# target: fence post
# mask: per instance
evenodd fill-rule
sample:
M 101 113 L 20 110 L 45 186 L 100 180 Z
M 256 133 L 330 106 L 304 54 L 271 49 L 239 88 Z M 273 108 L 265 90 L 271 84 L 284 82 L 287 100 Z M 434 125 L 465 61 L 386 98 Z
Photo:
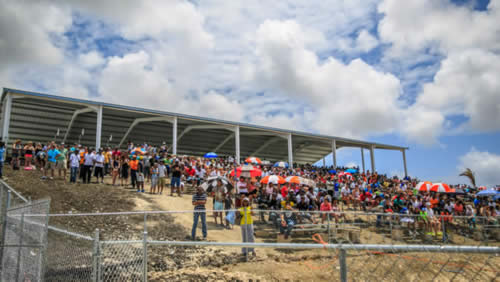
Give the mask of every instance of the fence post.
M 144 232 L 147 232 L 147 214 L 148 213 L 144 212 Z
M 147 235 L 148 235 L 147 231 L 144 231 L 143 238 L 143 281 L 146 282 L 147 280 L 147 264 L 148 260 L 147 253 Z
M 328 238 L 328 243 L 330 243 L 331 236 L 330 225 L 330 213 L 325 214 L 327 215 L 327 222 Z
M 24 231 L 24 211 L 21 215 L 20 232 L 19 238 L 20 237 L 19 241 L 19 245 L 17 255 L 16 275 L 16 281 L 21 281 L 25 279 L 20 280 L 19 277 L 20 273 L 21 257 L 22 248 Z
M 347 273 L 346 254 L 346 250 L 341 247 L 340 247 L 339 251 L 339 255 L 340 273 L 340 281 L 343 282 L 347 282 Z
M 7 192 L 7 198 L 4 205 L 1 206 L 2 229 L 1 238 L 1 246 L 5 246 L 5 241 L 8 218 L 7 215 L 10 204 L 11 191 L 3 187 Z M 0 271 L 2 271 L 3 265 L 3 255 L 5 248 L 1 248 L 3 249 L 0 252 Z
M 446 230 L 445 223 L 443 215 L 441 215 L 442 232 L 442 239 L 443 243 L 446 242 Z
M 99 233 L 99 229 L 95 229 L 94 241 L 93 252 L 92 256 L 93 256 L 92 276 L 92 281 L 97 282 L 100 280 L 100 275 L 99 271 L 100 263 L 100 250 Z
M 393 243 L 393 227 L 392 220 L 392 216 L 389 216 L 390 230 L 391 244 Z

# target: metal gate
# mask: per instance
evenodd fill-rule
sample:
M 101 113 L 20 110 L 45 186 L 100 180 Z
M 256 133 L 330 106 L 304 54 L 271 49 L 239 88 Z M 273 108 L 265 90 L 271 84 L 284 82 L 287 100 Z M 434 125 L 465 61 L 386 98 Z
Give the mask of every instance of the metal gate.
M 7 209 L 3 208 L 4 213 L 3 217 L 1 235 L 2 250 L 0 253 L 1 268 L 0 281 L 43 281 L 45 265 L 45 257 L 47 242 L 48 216 L 50 204 L 50 200 L 39 200 L 11 207 Z

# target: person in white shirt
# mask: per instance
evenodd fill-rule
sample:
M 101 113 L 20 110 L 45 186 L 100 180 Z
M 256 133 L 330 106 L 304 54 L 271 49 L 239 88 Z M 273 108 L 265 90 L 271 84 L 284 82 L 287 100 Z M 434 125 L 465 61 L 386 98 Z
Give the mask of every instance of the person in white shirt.
M 104 173 L 104 158 L 103 151 L 104 150 L 100 149 L 98 154 L 94 155 L 94 159 L 95 167 L 94 175 L 96 178 L 97 183 L 99 183 L 99 176 L 101 179 L 101 183 L 103 183 Z
M 92 173 L 92 168 L 94 164 L 95 158 L 95 154 L 92 150 L 92 153 L 89 153 L 85 154 L 84 159 L 83 172 L 84 170 L 83 177 L 83 183 L 86 184 L 84 183 L 90 184 L 91 177 Z
M 76 183 L 76 180 L 79 167 L 80 158 L 79 154 L 75 149 L 71 154 L 69 159 L 70 163 L 70 183 Z
M 206 170 L 201 166 L 197 166 L 196 169 L 196 174 L 195 172 L 197 184 L 198 187 L 200 185 L 202 180 L 204 179 L 206 172 Z
M 165 184 L 165 179 L 167 175 L 167 169 L 164 163 L 160 163 L 158 169 L 159 167 L 158 174 L 158 189 L 160 194 L 162 194 Z

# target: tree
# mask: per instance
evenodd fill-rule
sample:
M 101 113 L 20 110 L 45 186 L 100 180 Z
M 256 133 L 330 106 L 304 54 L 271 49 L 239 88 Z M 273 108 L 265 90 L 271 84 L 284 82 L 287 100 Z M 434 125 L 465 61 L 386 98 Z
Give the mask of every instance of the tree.
M 474 173 L 470 168 L 466 168 L 459 176 L 464 176 L 468 178 L 469 178 L 470 181 L 474 188 L 476 188 L 475 174 Z

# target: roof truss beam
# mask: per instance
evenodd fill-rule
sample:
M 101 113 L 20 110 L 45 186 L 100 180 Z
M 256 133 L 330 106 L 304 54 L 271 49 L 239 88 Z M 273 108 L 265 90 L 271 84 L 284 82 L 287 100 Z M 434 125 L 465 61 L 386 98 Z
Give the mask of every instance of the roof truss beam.
M 164 116 L 160 116 L 158 117 L 136 118 L 129 127 L 128 129 L 122 138 L 118 146 L 119 148 L 124 143 L 128 136 L 136 125 L 140 123 L 147 122 L 159 121 L 163 121 L 171 123 L 173 123 L 174 118 L 172 117 Z
M 62 143 L 65 143 L 69 134 L 69 133 L 72 128 L 74 122 L 79 115 L 84 113 L 91 112 L 96 112 L 99 110 L 95 107 L 93 106 L 89 106 L 87 107 L 82 109 L 76 110 L 74 112 L 66 129 L 64 137 L 62 141 Z

